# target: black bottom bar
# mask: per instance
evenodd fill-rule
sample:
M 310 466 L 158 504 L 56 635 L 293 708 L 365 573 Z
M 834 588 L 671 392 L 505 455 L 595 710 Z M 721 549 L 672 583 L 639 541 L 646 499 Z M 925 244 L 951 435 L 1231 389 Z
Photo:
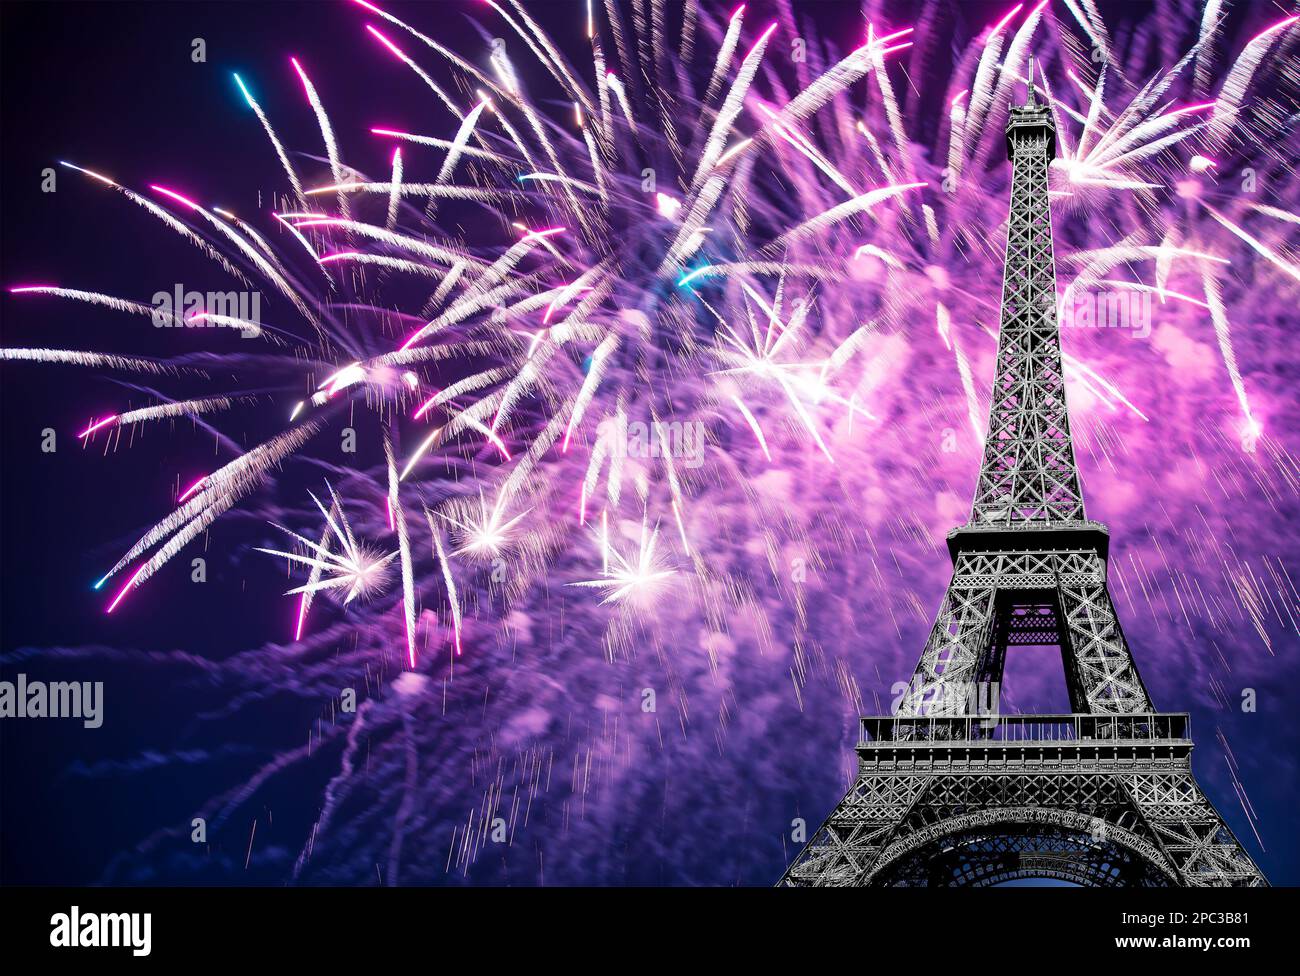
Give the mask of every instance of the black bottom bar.
M 737 950 L 787 951 L 808 961 L 810 924 L 827 946 L 879 948 L 882 960 L 901 951 L 922 962 L 968 951 L 975 957 L 1014 958 L 1041 951 L 1046 959 L 1082 953 L 1175 960 L 1194 952 L 1216 965 L 1234 965 L 1246 953 L 1281 959 L 1295 946 L 1295 889 L 1233 890 L 1181 889 L 1111 891 L 1002 889 L 993 893 L 883 890 L 801 892 L 766 889 L 625 889 L 27 888 L 2 890 L 6 957 L 99 965 L 257 963 L 337 963 L 341 961 L 436 965 L 453 952 L 467 964 L 481 953 L 487 966 L 526 959 L 614 964 L 620 959 L 656 959 L 664 965 L 708 956 L 699 949 L 713 945 L 724 958 Z M 962 945 L 935 945 L 937 918 L 950 918 L 961 912 Z M 126 945 L 85 947 L 92 930 Z M 73 906 L 79 923 L 72 939 Z

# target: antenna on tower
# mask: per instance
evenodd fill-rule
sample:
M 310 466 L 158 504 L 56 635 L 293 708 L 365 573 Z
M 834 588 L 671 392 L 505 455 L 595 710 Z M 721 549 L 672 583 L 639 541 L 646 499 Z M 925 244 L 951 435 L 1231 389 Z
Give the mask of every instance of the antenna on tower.
M 1027 107 L 1035 107 L 1034 67 L 1034 58 L 1030 54 L 1028 62 L 1028 78 Z

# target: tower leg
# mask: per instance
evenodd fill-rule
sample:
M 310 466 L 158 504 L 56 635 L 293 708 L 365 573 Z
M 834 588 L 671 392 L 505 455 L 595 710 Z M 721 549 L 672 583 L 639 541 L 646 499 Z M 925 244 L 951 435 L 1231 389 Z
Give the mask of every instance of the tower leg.
M 995 618 L 996 587 L 990 579 L 972 577 L 959 561 L 910 684 L 898 708 L 899 714 L 909 715 L 924 714 L 957 715 L 965 713 L 969 689 L 979 676 L 986 650 L 991 644 Z
M 1059 598 L 1064 620 L 1062 647 L 1072 708 L 1078 712 L 1129 714 L 1153 711 L 1152 704 L 1136 668 L 1108 592 L 1104 563 L 1098 555 L 1090 555 L 1088 572 L 1066 574 L 1059 579 Z
M 1126 784 L 1139 810 L 1177 870 L 1181 883 L 1188 886 L 1245 887 L 1267 887 L 1267 882 L 1258 868 L 1198 786 L 1189 767 L 1167 772 L 1150 772 L 1125 777 Z

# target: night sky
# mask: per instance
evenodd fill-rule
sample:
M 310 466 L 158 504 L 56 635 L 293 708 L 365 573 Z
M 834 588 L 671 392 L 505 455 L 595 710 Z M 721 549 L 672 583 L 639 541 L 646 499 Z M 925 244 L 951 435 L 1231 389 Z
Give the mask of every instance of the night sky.
M 845 788 L 858 708 L 879 714 L 915 664 L 950 572 L 941 536 L 966 517 L 978 461 L 960 375 L 932 323 L 861 280 L 824 313 L 849 321 L 853 301 L 878 301 L 885 332 L 871 348 L 874 420 L 836 433 L 833 475 L 794 422 L 779 424 L 777 461 L 767 466 L 740 425 L 734 454 L 762 501 L 701 482 L 699 539 L 750 585 L 750 599 L 724 628 L 685 599 L 632 639 L 641 649 L 609 661 L 598 602 L 562 584 L 592 577 L 589 552 L 569 543 L 498 628 L 487 608 L 467 627 L 465 656 L 450 664 L 445 607 L 429 595 L 423 619 L 432 649 L 405 678 L 398 586 L 358 610 L 319 600 L 307 642 L 294 647 L 284 564 L 251 549 L 285 542 L 267 522 L 280 518 L 310 538 L 322 529 L 305 493 L 339 481 L 366 536 L 382 535 L 384 493 L 347 482 L 346 464 L 379 471 L 379 440 L 366 439 L 356 460 L 293 460 L 109 617 L 93 583 L 176 502 L 177 489 L 231 456 L 187 419 L 147 424 L 118 438 L 76 439 L 90 416 L 150 401 L 164 378 L 30 363 L 0 363 L 0 677 L 105 682 L 105 726 L 91 731 L 72 721 L 9 721 L 0 726 L 0 879 L 8 883 L 393 883 L 428 883 L 773 884 L 791 855 L 790 819 L 819 823 Z M 1152 343 L 1100 332 L 1066 335 L 1064 348 L 1113 380 L 1148 418 L 1071 393 L 1089 515 L 1112 525 L 1111 589 L 1137 663 L 1159 709 L 1191 712 L 1198 781 L 1274 885 L 1300 883 L 1300 849 L 1290 831 L 1297 799 L 1296 580 L 1296 283 L 1213 224 L 1212 245 L 1231 249 L 1234 353 L 1269 443 L 1248 456 L 1237 444 L 1238 407 L 1212 323 L 1200 308 L 1162 311 Z M 58 168 L 56 193 L 42 192 L 42 172 L 62 158 L 105 173 L 138 190 L 155 182 L 186 189 L 271 233 L 272 196 L 287 189 L 273 151 L 230 77 L 238 71 L 260 98 L 311 187 L 329 181 L 318 132 L 287 59 L 297 54 L 322 92 L 349 166 L 385 180 L 393 147 L 370 126 L 452 137 L 454 121 L 418 79 L 363 33 L 367 13 L 351 3 L 4 3 L 0 28 L 4 149 L 0 156 L 0 284 L 57 283 L 146 302 L 156 290 L 231 288 L 228 276 L 144 211 L 77 173 Z M 221 387 L 257 394 L 258 407 L 208 418 L 232 442 L 248 448 L 277 432 L 305 385 L 286 373 L 240 374 L 246 341 L 223 329 L 178 333 L 101 306 L 0 293 L 0 346 L 101 350 L 205 363 Z M 988 248 L 973 247 L 949 268 L 969 288 L 951 307 L 983 413 L 995 345 L 960 304 L 968 299 L 994 331 L 1008 173 L 996 154 L 988 166 Z M 484 66 L 488 40 L 505 29 L 475 0 L 384 6 Z M 946 67 L 1010 3 L 941 3 L 923 55 Z M 1068 710 L 1059 660 L 1012 656 L 1007 672 L 1015 710 Z M 1057 215 L 1058 277 L 1067 252 L 1119 240 L 1102 204 Z M 948 96 L 906 59 L 923 91 L 909 97 L 907 126 L 917 145 L 932 146 Z M 783 534 L 775 549 L 816 566 L 805 598 L 763 581 L 769 556 L 756 540 L 767 530 Z M 854 4 L 801 4 L 800 21 L 841 47 L 863 28 Z M 587 72 L 578 3 L 527 4 Z M 511 845 L 461 856 L 487 805 L 510 810 Z M 1225 47 L 1232 52 L 1284 13 L 1240 4 Z M 1102 5 L 1117 41 L 1170 5 Z M 569 111 L 515 38 L 521 72 L 548 113 Z M 331 703 L 343 687 L 362 688 L 367 728 L 353 737 Z M 445 208 L 442 219 L 485 247 L 497 232 L 470 209 Z M 1267 185 L 1259 202 L 1295 211 L 1295 181 Z M 918 22 L 922 10 L 893 2 L 878 19 L 892 29 Z M 661 718 L 640 727 L 639 689 L 659 688 Z M 783 5 L 756 4 L 742 51 Z M 207 810 L 210 844 L 190 844 L 188 821 Z M 1223 752 L 1228 743 L 1255 817 L 1248 819 Z M 423 301 L 393 287 L 387 297 L 415 318 Z M 411 149 L 408 166 L 430 175 L 439 156 Z M 391 331 L 356 340 L 370 353 L 393 347 Z M 1151 209 L 1172 220 L 1194 208 L 1162 199 Z M 207 583 L 190 582 L 189 558 L 207 558 Z M 946 428 L 963 432 L 956 454 L 938 447 Z M 419 488 L 426 503 L 441 492 L 433 471 Z M 439 586 L 424 536 L 421 574 Z M 41 452 L 42 429 L 57 431 L 58 451 Z M 1255 688 L 1258 711 L 1241 711 L 1242 689 Z M 206 62 L 192 62 L 192 39 L 206 41 Z M 293 315 L 272 296 L 266 317 Z

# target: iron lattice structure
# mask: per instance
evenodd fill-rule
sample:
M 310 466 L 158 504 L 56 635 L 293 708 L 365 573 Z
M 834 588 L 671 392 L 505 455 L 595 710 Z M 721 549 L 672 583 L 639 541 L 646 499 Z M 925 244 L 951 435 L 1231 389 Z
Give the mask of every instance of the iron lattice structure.
M 1047 173 L 1056 145 L 1051 112 L 1035 103 L 1031 65 L 1027 104 L 1012 107 L 1005 135 L 1013 172 L 999 340 L 988 433 L 970 520 L 947 536 L 954 573 L 916 670 L 892 717 L 864 717 L 856 782 L 783 875 L 781 885 L 984 886 L 1022 877 L 1049 877 L 1089 886 L 1262 886 L 1266 880 L 1193 779 L 1187 714 L 1155 713 L 1115 613 L 1107 587 L 1108 529 L 1086 517 L 1071 440 L 1056 309 L 1056 287 Z M 1001 682 L 1007 647 L 1057 645 L 1063 655 L 1072 715 L 999 716 L 984 709 Z

